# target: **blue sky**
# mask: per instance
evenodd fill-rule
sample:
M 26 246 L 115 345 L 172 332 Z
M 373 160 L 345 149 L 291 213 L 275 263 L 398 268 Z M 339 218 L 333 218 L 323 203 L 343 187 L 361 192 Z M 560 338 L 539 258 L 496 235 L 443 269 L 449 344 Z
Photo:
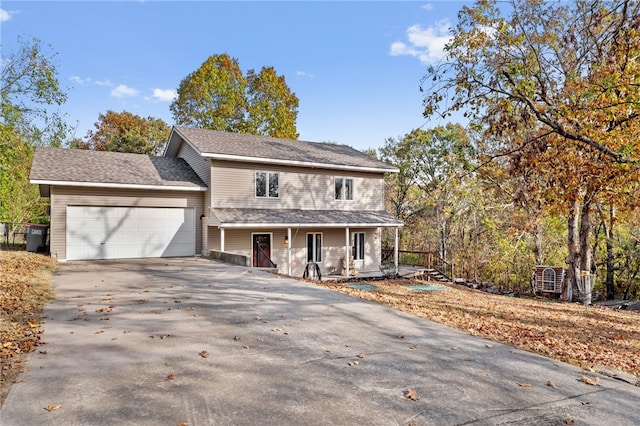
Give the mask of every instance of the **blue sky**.
M 342 143 L 359 149 L 380 148 L 388 137 L 400 137 L 416 128 L 427 128 L 446 123 L 423 118 L 419 86 L 429 64 L 438 61 L 442 55 L 442 47 L 449 36 L 448 28 L 455 25 L 457 13 L 466 2 L 458 1 L 351 1 L 294 1 L 227 2 L 219 1 L 5 1 L 0 2 L 1 47 L 3 56 L 15 51 L 18 36 L 37 37 L 55 53 L 59 79 L 69 98 L 61 109 L 70 124 L 76 127 L 75 136 L 82 138 L 98 119 L 98 115 L 108 110 L 127 111 L 145 117 L 161 118 L 170 125 L 174 123 L 168 107 L 180 81 L 197 69 L 211 55 L 225 53 L 237 59 L 243 71 L 272 65 L 299 99 L 297 127 L 301 140 Z

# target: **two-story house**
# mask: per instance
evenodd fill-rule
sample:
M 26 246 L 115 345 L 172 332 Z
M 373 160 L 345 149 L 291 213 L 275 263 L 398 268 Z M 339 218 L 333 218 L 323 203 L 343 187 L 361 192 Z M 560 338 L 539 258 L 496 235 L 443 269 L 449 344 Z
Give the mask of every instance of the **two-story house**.
M 380 271 L 381 229 L 387 226 L 396 230 L 403 224 L 384 211 L 384 175 L 396 169 L 348 146 L 326 143 L 318 143 L 181 127 L 174 127 L 163 157 L 131 154 L 50 148 L 38 148 L 33 159 L 31 182 L 40 186 L 40 193 L 51 198 L 50 250 L 53 257 L 64 260 L 191 256 L 198 253 L 254 267 L 276 268 L 281 273 L 301 277 L 308 262 L 317 263 L 323 275 Z

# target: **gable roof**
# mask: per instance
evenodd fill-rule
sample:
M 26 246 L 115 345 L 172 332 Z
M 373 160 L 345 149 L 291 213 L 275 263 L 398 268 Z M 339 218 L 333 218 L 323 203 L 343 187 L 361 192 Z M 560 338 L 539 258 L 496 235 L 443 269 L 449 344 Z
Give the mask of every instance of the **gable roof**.
M 35 151 L 30 174 L 31 183 L 47 186 L 54 185 L 105 187 L 139 189 L 179 190 L 205 191 L 207 187 L 191 168 L 184 159 L 126 153 L 45 147 L 37 147 Z
M 346 145 L 312 142 L 245 134 L 175 126 L 172 131 L 165 153 L 166 156 L 175 156 L 182 141 L 186 142 L 198 151 L 201 156 L 209 158 L 235 161 L 334 169 L 344 170 L 367 171 L 383 173 L 390 172 L 397 172 L 396 168 L 378 160 L 364 153 Z

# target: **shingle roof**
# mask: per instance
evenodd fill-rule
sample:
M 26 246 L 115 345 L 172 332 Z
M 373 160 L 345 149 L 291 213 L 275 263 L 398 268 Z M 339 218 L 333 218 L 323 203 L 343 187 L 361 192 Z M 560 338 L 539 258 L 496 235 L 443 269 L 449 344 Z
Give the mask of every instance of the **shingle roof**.
M 234 227 L 250 226 L 255 224 L 273 227 L 284 226 L 353 226 L 359 225 L 376 227 L 381 226 L 402 226 L 403 222 L 384 211 L 348 211 L 326 210 L 278 209 L 227 208 L 210 208 L 211 215 L 216 218 L 219 224 Z
M 127 185 L 163 187 L 183 187 L 187 189 L 207 188 L 202 181 L 183 159 L 125 153 L 44 147 L 38 147 L 35 152 L 32 164 L 30 179 L 36 181 L 71 183 Z
M 192 144 L 203 154 L 218 158 L 239 159 L 246 161 L 252 159 L 261 162 L 272 162 L 293 163 L 318 167 L 322 165 L 359 169 L 369 169 L 382 172 L 390 172 L 397 171 L 397 169 L 347 145 L 303 141 L 244 134 L 175 126 L 174 131 Z

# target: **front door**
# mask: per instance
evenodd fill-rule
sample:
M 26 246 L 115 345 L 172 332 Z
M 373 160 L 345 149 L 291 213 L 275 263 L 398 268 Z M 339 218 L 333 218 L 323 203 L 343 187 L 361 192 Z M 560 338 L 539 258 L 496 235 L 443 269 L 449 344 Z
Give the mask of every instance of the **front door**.
M 253 234 L 253 267 L 273 267 L 273 264 L 270 258 L 271 238 L 271 234 Z

